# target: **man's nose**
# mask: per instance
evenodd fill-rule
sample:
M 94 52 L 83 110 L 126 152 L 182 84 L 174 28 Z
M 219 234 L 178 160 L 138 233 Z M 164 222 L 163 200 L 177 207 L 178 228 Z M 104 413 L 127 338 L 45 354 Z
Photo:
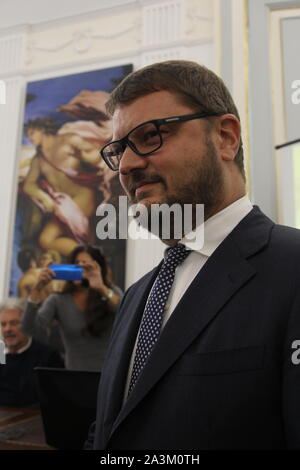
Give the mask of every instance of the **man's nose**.
M 2 327 L 2 330 L 3 334 L 6 334 L 12 331 L 12 329 L 10 325 L 6 325 Z
M 147 156 L 141 156 L 137 154 L 127 145 L 120 161 L 119 166 L 119 171 L 121 175 L 125 175 L 129 174 L 132 170 L 137 169 L 142 169 L 146 168 L 148 163 L 147 160 Z

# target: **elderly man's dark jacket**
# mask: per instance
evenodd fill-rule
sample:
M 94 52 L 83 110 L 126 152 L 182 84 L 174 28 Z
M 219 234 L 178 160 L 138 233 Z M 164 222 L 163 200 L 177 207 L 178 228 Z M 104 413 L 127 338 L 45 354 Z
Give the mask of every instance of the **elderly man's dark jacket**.
M 6 365 L 0 365 L 0 406 L 4 406 L 23 407 L 38 403 L 39 399 L 38 397 L 37 382 L 34 367 L 43 367 L 64 368 L 64 363 L 59 353 L 52 348 L 36 341 L 32 340 L 30 347 L 20 354 L 6 354 Z
M 94 439 L 94 449 L 186 450 L 191 449 L 267 449 L 300 448 L 300 367 L 297 363 L 297 339 L 300 346 L 300 231 L 275 224 L 255 207 L 226 238 L 209 259 L 184 294 L 166 325 L 138 382 L 123 406 L 123 398 L 129 363 L 147 297 L 160 267 L 154 269 L 131 287 L 124 296 L 115 324 L 99 388 L 97 422 Z

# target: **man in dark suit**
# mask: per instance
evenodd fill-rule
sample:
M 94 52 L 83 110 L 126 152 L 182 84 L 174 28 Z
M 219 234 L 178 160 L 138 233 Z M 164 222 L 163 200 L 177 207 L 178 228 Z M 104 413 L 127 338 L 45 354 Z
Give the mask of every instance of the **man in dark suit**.
M 184 61 L 170 61 L 148 66 L 129 75 L 114 91 L 107 106 L 113 118 L 113 142 L 102 148 L 102 155 L 111 168 L 119 171 L 121 182 L 131 202 L 143 204 L 150 213 L 152 204 L 204 204 L 204 246 L 191 245 L 185 232 L 181 240 L 171 238 L 163 240 L 170 248 L 161 264 L 129 288 L 123 299 L 115 324 L 101 377 L 94 445 L 94 449 L 152 449 L 156 450 L 209 449 L 267 449 L 300 448 L 300 369 L 297 350 L 300 338 L 300 234 L 297 230 L 275 224 L 250 202 L 246 194 L 239 114 L 231 96 L 223 83 L 214 73 L 195 63 Z M 183 246 L 185 251 L 190 250 L 178 263 L 172 260 L 175 273 L 166 275 L 165 267 L 169 253 Z M 163 303 L 161 319 L 157 319 L 163 288 L 170 285 Z

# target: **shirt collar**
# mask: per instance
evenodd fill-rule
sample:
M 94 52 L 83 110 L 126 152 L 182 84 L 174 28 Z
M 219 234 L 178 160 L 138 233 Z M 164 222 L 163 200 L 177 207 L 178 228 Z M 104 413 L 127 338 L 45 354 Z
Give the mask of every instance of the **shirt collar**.
M 204 226 L 204 241 L 203 246 L 199 246 L 199 249 L 194 243 L 185 238 L 182 239 L 180 243 L 184 244 L 188 248 L 201 254 L 209 257 L 239 223 L 253 208 L 252 204 L 247 195 L 245 195 L 228 206 L 205 221 Z M 195 230 L 203 230 L 203 226 L 199 226 Z M 200 236 L 198 240 L 202 240 Z
M 22 348 L 18 350 L 15 354 L 20 354 L 24 352 L 28 349 L 29 349 L 32 343 L 32 338 L 29 338 L 28 343 Z M 8 348 L 5 348 L 4 352 L 6 353 L 4 354 L 9 354 L 9 352 Z

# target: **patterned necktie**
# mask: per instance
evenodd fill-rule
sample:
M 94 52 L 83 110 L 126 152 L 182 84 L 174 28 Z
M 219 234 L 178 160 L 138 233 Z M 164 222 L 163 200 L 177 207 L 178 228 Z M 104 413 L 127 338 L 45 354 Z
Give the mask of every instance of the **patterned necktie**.
M 130 394 L 136 383 L 141 372 L 145 365 L 160 334 L 161 327 L 164 310 L 174 279 L 176 267 L 188 256 L 191 251 L 187 250 L 184 245 L 179 244 L 169 249 L 155 282 L 149 297 L 143 314 L 133 367 L 129 388 L 128 395 Z

